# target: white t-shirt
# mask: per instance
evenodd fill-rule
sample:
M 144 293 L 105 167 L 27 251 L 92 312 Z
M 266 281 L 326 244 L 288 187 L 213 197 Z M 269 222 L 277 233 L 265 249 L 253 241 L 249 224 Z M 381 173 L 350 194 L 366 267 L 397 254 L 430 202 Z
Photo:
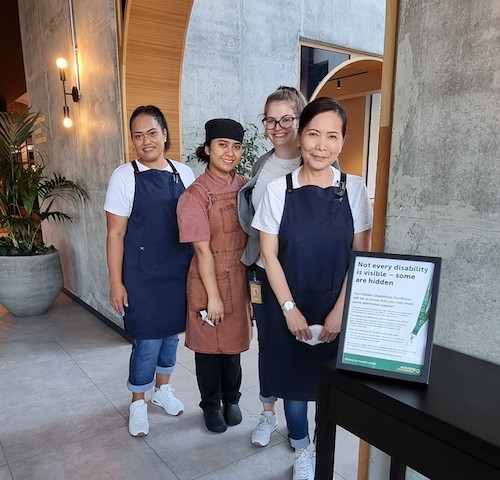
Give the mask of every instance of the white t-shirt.
M 291 159 L 280 159 L 273 153 L 264 164 L 260 172 L 253 190 L 252 193 L 252 203 L 255 210 L 256 210 L 265 192 L 267 185 L 274 180 L 291 172 L 300 166 L 301 160 L 301 156 Z
M 252 223 L 252 227 L 263 232 L 277 235 L 279 231 L 284 209 L 286 190 L 286 177 L 284 176 L 275 180 L 268 185 L 265 193 L 255 213 Z M 372 227 L 373 219 L 373 213 L 364 180 L 358 176 L 348 174 L 346 181 L 346 188 L 353 219 L 354 231 L 355 234 L 368 230 Z M 333 173 L 333 177 L 332 186 L 338 185 L 340 178 L 340 171 L 331 166 Z M 292 178 L 295 189 L 299 184 L 298 178 L 301 167 L 292 172 Z
M 129 162 L 116 168 L 113 172 L 109 181 L 104 206 L 104 210 L 110 213 L 128 218 L 132 211 L 135 193 L 135 176 L 133 167 Z M 185 188 L 189 187 L 195 178 L 191 168 L 184 164 L 173 160 L 170 160 L 178 172 Z M 150 168 L 137 161 L 139 171 L 145 171 L 150 170 Z M 162 170 L 172 172 L 170 165 Z

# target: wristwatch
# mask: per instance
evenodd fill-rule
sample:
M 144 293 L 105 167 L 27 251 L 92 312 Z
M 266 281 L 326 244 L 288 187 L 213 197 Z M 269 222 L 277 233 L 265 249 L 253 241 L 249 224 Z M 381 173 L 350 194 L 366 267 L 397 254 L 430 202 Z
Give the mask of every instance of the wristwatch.
M 285 311 L 289 311 L 293 309 L 296 305 L 294 301 L 292 300 L 286 300 L 281 306 L 282 310 Z

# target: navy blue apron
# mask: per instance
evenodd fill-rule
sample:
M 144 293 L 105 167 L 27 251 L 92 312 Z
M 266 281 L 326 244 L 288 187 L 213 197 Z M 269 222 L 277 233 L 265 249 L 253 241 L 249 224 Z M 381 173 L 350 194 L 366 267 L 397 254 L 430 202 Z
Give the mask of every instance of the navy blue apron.
M 345 186 L 345 174 L 341 173 L 340 186 L 323 188 L 309 185 L 293 190 L 291 173 L 287 175 L 287 190 L 282 220 L 278 237 L 279 241 L 278 257 L 282 266 L 295 302 L 309 324 L 323 324 L 327 315 L 332 309 L 339 295 L 349 264 L 354 232 L 352 215 Z M 272 310 L 266 318 L 265 337 L 267 345 L 264 349 L 262 389 L 266 394 L 293 400 L 317 400 L 320 364 L 337 356 L 338 338 L 333 342 L 312 346 L 296 340 L 288 329 L 280 306 L 273 292 L 270 304 Z
M 176 210 L 178 199 L 185 189 L 179 174 L 172 163 L 167 160 L 173 172 L 153 169 L 140 172 L 135 161 L 131 162 L 135 176 L 135 193 L 133 207 L 128 222 L 124 243 L 123 282 L 127 290 L 129 307 L 125 309 L 125 329 L 135 339 L 151 339 L 167 337 L 184 331 L 186 319 L 186 286 L 187 274 L 192 254 L 191 244 L 180 244 Z

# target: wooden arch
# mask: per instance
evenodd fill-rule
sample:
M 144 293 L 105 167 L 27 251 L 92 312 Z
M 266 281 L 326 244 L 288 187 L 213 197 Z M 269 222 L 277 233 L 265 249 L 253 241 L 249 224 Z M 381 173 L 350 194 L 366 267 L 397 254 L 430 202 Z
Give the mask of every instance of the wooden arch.
M 123 108 L 123 118 L 125 137 L 129 139 L 125 146 L 125 155 L 127 161 L 133 158 L 132 147 L 128 134 L 128 119 L 135 108 L 140 105 L 153 104 L 159 107 L 165 115 L 169 125 L 171 145 L 168 156 L 180 160 L 182 152 L 181 109 L 181 80 L 185 41 L 193 0 L 185 0 L 181 2 L 174 0 L 127 0 L 123 18 L 123 32 L 120 23 L 118 35 L 120 46 L 120 71 Z
M 363 56 L 359 57 L 355 57 L 341 64 L 330 72 L 325 77 L 317 87 L 311 96 L 311 100 L 321 96 L 343 99 L 365 95 L 381 91 L 382 69 L 383 62 L 382 58 Z M 337 89 L 337 78 L 340 83 L 341 89 Z

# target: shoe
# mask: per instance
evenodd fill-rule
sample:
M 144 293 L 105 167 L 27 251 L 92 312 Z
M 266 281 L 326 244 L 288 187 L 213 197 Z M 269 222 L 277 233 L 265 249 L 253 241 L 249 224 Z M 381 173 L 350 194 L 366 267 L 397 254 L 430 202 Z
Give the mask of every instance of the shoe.
M 293 469 L 293 480 L 314 480 L 315 475 L 312 463 L 312 458 L 310 454 L 307 449 L 296 451 L 295 456 L 295 461 Z
M 316 450 L 315 448 L 311 454 L 311 461 L 314 474 L 315 474 L 316 470 Z M 335 476 L 333 474 L 332 479 L 333 480 L 335 480 Z
M 149 424 L 147 414 L 147 405 L 143 399 L 132 402 L 129 408 L 129 431 L 130 435 L 137 437 L 141 437 L 147 435 L 149 432 Z
M 252 444 L 256 446 L 263 447 L 269 444 L 271 438 L 271 434 L 278 428 L 278 420 L 276 415 L 271 411 L 263 411 L 260 416 L 258 425 L 257 426 L 252 433 L 251 440 Z
M 222 433 L 227 430 L 227 426 L 221 411 L 222 410 L 218 409 L 210 412 L 204 412 L 205 421 L 207 429 L 212 432 L 217 433 Z
M 173 393 L 176 390 L 169 384 L 161 385 L 160 389 L 154 391 L 152 395 L 151 402 L 155 405 L 162 407 L 168 415 L 177 416 L 182 414 L 184 410 L 184 406 L 181 401 L 176 398 Z
M 224 404 L 224 417 L 225 421 L 228 426 L 236 426 L 242 422 L 242 414 L 240 408 L 238 404 Z

